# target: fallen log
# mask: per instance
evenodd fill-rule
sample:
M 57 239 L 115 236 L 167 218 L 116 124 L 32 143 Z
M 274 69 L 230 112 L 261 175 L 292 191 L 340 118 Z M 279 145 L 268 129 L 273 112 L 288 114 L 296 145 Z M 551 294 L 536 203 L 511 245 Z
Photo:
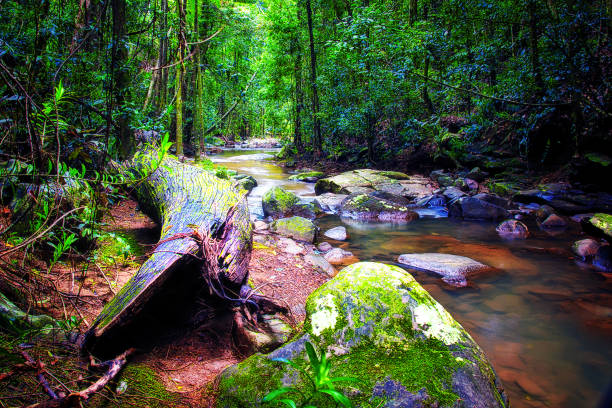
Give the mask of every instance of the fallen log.
M 121 165 L 123 171 L 131 173 L 135 179 L 141 179 L 134 189 L 141 208 L 161 225 L 161 239 L 151 255 L 136 273 L 104 308 L 86 335 L 84 346 L 89 346 L 110 333 L 129 324 L 142 310 L 150 299 L 171 276 L 181 272 L 183 268 L 197 264 L 211 293 L 219 297 L 240 302 L 240 292 L 248 277 L 248 267 L 252 246 L 252 228 L 246 199 L 228 181 L 220 179 L 201 168 L 183 163 L 172 157 L 164 157 L 159 166 L 158 152 L 152 148 L 146 148 Z

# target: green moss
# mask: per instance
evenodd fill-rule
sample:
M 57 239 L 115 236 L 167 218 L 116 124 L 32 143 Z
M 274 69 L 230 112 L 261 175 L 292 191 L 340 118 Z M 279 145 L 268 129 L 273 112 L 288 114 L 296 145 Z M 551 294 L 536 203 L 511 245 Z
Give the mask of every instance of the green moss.
M 502 196 L 510 196 L 518 192 L 520 188 L 514 183 L 508 182 L 496 181 L 492 181 L 487 184 L 487 188 L 493 193 Z
M 590 219 L 590 223 L 595 227 L 603 232 L 606 236 L 612 237 L 612 215 L 603 213 L 597 213 Z
M 416 393 L 424 387 L 433 403 L 437 401 L 441 406 L 451 406 L 460 397 L 452 391 L 452 374 L 465 363 L 461 360 L 456 358 L 441 341 L 434 339 L 418 339 L 399 347 L 387 350 L 376 347 L 373 343 L 365 343 L 356 348 L 352 349 L 350 355 L 341 356 L 332 360 L 332 376 L 352 376 L 360 379 L 366 383 L 365 389 L 373 389 L 376 384 L 390 379 L 400 383 L 411 393 Z M 374 407 L 378 405 L 370 401 L 371 393 L 362 393 L 351 400 L 360 407 Z
M 594 163 L 596 163 L 602 166 L 606 167 L 610 166 L 611 163 L 612 165 L 612 159 L 609 157 L 600 153 L 589 153 L 584 156 L 588 159 L 588 160 Z
M 299 203 L 299 197 L 291 192 L 286 191 L 280 187 L 275 187 L 264 194 L 263 201 L 267 205 L 271 206 L 279 212 L 285 212 L 289 210 L 294 205 Z
M 326 175 L 324 173 L 317 171 L 311 171 L 309 172 L 305 172 L 290 176 L 289 179 L 292 180 L 302 181 L 308 178 L 322 178 Z
M 309 220 L 295 215 L 294 217 L 284 218 L 274 221 L 270 226 L 272 231 L 289 237 L 308 242 L 313 242 L 316 234 L 316 226 Z
M 146 406 L 151 408 L 160 407 L 173 407 L 179 405 L 179 396 L 166 390 L 157 373 L 148 366 L 141 364 L 130 364 L 125 367 L 111 386 L 112 394 L 106 397 L 96 396 L 91 402 L 91 406 L 106 407 L 123 407 Z

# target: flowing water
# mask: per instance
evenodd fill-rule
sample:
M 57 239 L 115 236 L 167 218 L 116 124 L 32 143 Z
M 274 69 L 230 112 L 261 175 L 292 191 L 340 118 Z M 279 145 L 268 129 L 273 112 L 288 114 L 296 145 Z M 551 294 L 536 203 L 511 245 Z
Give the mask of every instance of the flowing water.
M 445 284 L 437 277 L 424 272 L 410 271 L 421 284 L 466 328 L 486 353 L 508 391 L 512 407 L 596 407 L 612 383 L 612 274 L 602 274 L 576 262 L 568 251 L 579 233 L 577 227 L 556 236 L 549 235 L 530 225 L 532 235 L 526 240 L 509 241 L 501 239 L 495 232 L 495 224 L 488 222 L 470 222 L 445 218 L 421 218 L 408 224 L 364 223 L 327 216 L 316 221 L 322 230 L 343 224 L 349 232 L 348 247 L 359 259 L 393 263 L 401 253 L 438 252 L 466 256 L 497 268 L 497 272 L 475 278 L 470 286 L 456 289 Z M 259 184 L 249 196 L 251 212 L 256 216 L 261 216 L 261 197 L 271 187 L 279 185 L 304 197 L 313 197 L 313 184 L 287 181 L 288 174 L 270 160 L 273 155 L 265 151 L 229 151 L 213 158 L 214 162 L 256 178 Z

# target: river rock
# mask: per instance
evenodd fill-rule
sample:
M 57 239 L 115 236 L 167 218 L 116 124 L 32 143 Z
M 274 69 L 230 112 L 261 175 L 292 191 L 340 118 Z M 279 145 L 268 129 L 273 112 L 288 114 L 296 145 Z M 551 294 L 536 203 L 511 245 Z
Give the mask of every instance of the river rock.
M 301 216 L 306 218 L 315 219 L 315 214 L 314 205 L 311 203 L 301 203 L 299 197 L 293 193 L 285 190 L 277 186 L 265 193 L 262 199 L 262 204 L 264 215 L 274 218 L 279 218 L 294 215 Z
M 330 277 L 335 276 L 337 272 L 335 268 L 322 256 L 314 254 L 309 254 L 304 257 L 305 261 L 311 265 L 317 268 L 324 273 Z
M 463 287 L 467 285 L 467 278 L 469 274 L 490 271 L 494 269 L 470 258 L 455 255 L 436 253 L 417 253 L 415 254 L 403 254 L 398 257 L 398 262 L 415 269 L 429 271 L 441 275 L 444 282 L 457 287 Z
M 340 210 L 342 201 L 348 197 L 348 195 L 344 194 L 324 193 L 326 194 L 319 195 L 314 198 L 314 204 L 320 208 L 323 211 L 327 213 L 337 214 Z
M 559 216 L 555 214 L 551 214 L 543 221 L 540 224 L 542 228 L 563 228 L 567 227 L 567 223 L 564 219 Z
M 410 221 L 418 218 L 419 215 L 406 206 L 398 204 L 388 199 L 380 198 L 372 195 L 360 194 L 351 194 L 341 203 L 340 216 L 361 220 L 396 221 Z
M 458 217 L 466 219 L 487 220 L 496 220 L 502 218 L 507 218 L 509 214 L 508 210 L 510 206 L 510 202 L 495 195 L 481 193 L 471 197 L 468 196 L 460 198 L 452 204 L 449 210 L 449 216 Z
M 269 229 L 269 225 L 265 222 L 260 220 L 256 220 L 255 222 L 254 220 L 254 230 L 258 232 L 265 231 L 266 231 Z
M 586 224 L 590 230 L 597 232 L 599 236 L 603 236 L 605 238 L 610 242 L 612 238 L 612 215 L 602 213 L 598 213 L 591 217 Z
M 325 236 L 331 239 L 339 241 L 343 241 L 347 239 L 347 232 L 345 227 L 343 226 L 339 226 L 328 230 L 324 232 L 324 236 Z
M 573 252 L 584 260 L 591 259 L 596 255 L 598 250 L 602 246 L 599 242 L 593 239 L 589 238 L 577 241 L 573 244 L 572 249 Z
M 488 173 L 483 171 L 478 167 L 474 167 L 469 173 L 467 173 L 466 177 L 476 181 L 476 182 L 480 183 L 484 181 L 489 175 Z
M 366 169 L 360 169 L 343 173 L 336 176 L 320 179 L 315 185 L 315 191 L 317 195 L 329 192 L 340 194 L 366 194 L 375 191 L 385 191 L 396 195 L 410 197 L 417 197 L 429 195 L 434 191 L 430 181 L 420 176 L 409 176 L 403 173 L 392 171 L 386 171 Z
M 270 230 L 275 233 L 301 241 L 313 243 L 316 235 L 316 227 L 313 222 L 308 219 L 297 216 L 279 219 L 270 224 Z
M 315 171 L 311 171 L 309 172 L 305 172 L 296 174 L 289 177 L 289 180 L 308 182 L 314 183 L 315 182 L 324 177 L 325 177 L 325 174 L 321 172 Z
M 318 246 L 319 251 L 324 252 L 326 252 L 332 249 L 333 248 L 331 244 L 327 242 L 321 242 Z
M 280 238 L 277 243 L 277 246 L 282 252 L 293 255 L 297 255 L 304 254 L 306 249 L 297 243 L 293 239 L 287 238 Z
M 258 185 L 256 179 L 249 175 L 245 175 L 244 174 L 240 175 L 236 175 L 231 177 L 233 181 L 234 186 L 238 187 L 244 190 L 246 190 L 250 192 L 252 189 Z
M 301 332 L 288 343 L 268 354 L 255 354 L 242 362 L 226 369 L 218 378 L 217 408 L 264 407 L 262 400 L 270 391 L 282 387 L 295 387 L 302 390 L 310 390 L 308 379 L 291 366 L 274 360 L 280 358 L 290 360 L 301 369 L 310 370 L 305 347 L 306 342 L 313 344 L 317 352 L 323 351 L 328 356 L 334 377 L 348 376 L 359 378 L 362 382 L 349 387 L 341 383 L 335 383 L 336 389 L 348 396 L 356 407 L 381 406 L 381 400 L 388 407 L 475 407 L 499 408 L 508 406 L 507 396 L 487 358 L 465 329 L 408 274 L 400 268 L 377 263 L 363 262 L 345 268 L 337 276 L 310 295 L 306 304 L 307 316 Z M 336 401 L 325 395 L 319 395 L 308 403 L 320 408 L 337 407 Z M 300 405 L 305 399 L 294 393 L 288 395 Z
M 593 260 L 593 265 L 599 269 L 608 272 L 612 272 L 612 251 L 610 245 L 602 245 L 598 250 Z
M 500 236 L 507 238 L 515 238 L 524 239 L 529 236 L 529 231 L 527 226 L 523 223 L 517 220 L 506 220 L 501 223 L 497 226 L 496 230 Z
M 356 260 L 352 252 L 344 250 L 340 248 L 334 248 L 327 252 L 323 256 L 328 262 L 333 265 L 341 265 L 350 263 Z
M 535 212 L 536 219 L 540 221 L 540 222 L 543 221 L 551 215 L 555 214 L 555 210 L 550 206 L 545 204 L 539 207 Z
M 447 202 L 453 203 L 462 198 L 467 196 L 466 193 L 455 187 L 448 187 L 443 190 L 442 195 L 449 201 Z

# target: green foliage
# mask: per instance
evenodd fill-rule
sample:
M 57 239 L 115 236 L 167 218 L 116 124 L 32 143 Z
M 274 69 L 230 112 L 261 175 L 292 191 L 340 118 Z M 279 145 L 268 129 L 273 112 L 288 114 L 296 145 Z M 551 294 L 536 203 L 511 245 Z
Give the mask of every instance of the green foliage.
M 263 398 L 262 402 L 276 402 L 292 408 L 302 407 L 303 408 L 315 408 L 309 402 L 319 395 L 331 397 L 337 403 L 344 407 L 348 408 L 353 406 L 350 400 L 341 392 L 335 389 L 334 383 L 360 383 L 359 379 L 351 377 L 330 377 L 331 362 L 327 358 L 325 353 L 322 349 L 319 357 L 312 344 L 307 341 L 305 347 L 308 357 L 310 365 L 311 373 L 303 369 L 295 363 L 287 359 L 281 358 L 272 359 L 288 365 L 299 371 L 309 382 L 311 386 L 309 395 L 294 387 L 281 387 L 274 390 L 269 393 Z M 302 401 L 299 405 L 292 399 L 286 396 L 291 393 L 300 395 Z

